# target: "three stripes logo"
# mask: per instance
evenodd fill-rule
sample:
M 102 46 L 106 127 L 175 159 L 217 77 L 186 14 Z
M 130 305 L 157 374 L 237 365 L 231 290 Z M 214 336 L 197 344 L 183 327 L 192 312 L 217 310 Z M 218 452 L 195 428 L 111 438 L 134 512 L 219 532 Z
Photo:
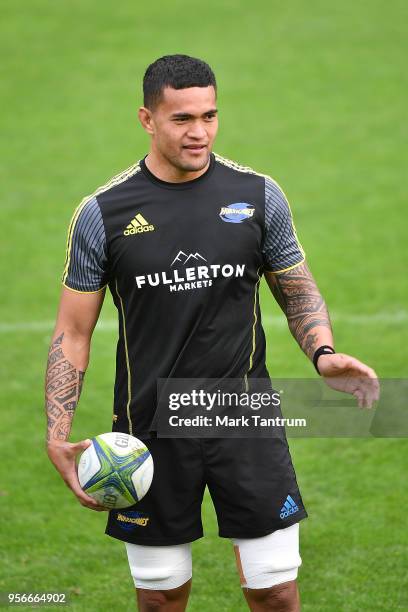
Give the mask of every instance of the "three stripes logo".
M 281 509 L 280 514 L 280 519 L 284 519 L 295 513 L 299 511 L 299 508 L 290 495 L 287 495 L 287 497 Z
M 151 224 L 139 213 L 138 213 L 127 226 L 124 231 L 124 235 L 127 236 L 147 232 L 154 231 L 155 227 Z

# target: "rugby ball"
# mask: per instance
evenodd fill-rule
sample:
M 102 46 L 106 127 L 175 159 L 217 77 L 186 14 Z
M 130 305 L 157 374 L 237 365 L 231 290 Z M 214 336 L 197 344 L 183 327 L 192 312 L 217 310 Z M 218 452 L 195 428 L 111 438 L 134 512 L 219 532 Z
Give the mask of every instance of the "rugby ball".
M 128 434 L 119 432 L 108 432 L 92 438 L 92 443 L 81 455 L 78 466 L 78 479 L 83 490 L 101 505 L 110 509 L 120 509 L 130 507 L 142 499 L 149 489 L 153 478 L 154 467 L 152 457 L 146 445 L 140 440 Z

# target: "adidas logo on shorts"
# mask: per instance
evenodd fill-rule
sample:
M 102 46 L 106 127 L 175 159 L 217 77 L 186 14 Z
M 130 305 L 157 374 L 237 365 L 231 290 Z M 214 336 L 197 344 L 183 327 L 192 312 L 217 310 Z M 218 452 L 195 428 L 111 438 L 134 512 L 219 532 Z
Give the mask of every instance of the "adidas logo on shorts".
M 151 224 L 139 213 L 138 213 L 127 226 L 124 231 L 125 236 L 152 231 L 156 228 Z
M 280 511 L 280 519 L 284 519 L 295 513 L 299 511 L 299 508 L 290 495 L 287 495 L 287 497 Z

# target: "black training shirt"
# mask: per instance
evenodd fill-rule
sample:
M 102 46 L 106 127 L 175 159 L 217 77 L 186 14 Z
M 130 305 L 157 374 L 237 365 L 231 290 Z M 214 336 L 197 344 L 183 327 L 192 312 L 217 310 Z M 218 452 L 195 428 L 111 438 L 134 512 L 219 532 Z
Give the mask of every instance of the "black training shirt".
M 279 273 L 300 264 L 305 257 L 296 235 L 289 206 L 284 194 L 273 179 L 212 153 L 207 171 L 197 179 L 181 183 L 167 183 L 154 176 L 142 160 L 112 179 L 92 195 L 84 199 L 74 213 L 69 229 L 67 251 L 63 280 L 64 286 L 79 292 L 96 292 L 108 285 L 118 311 L 119 321 L 114 398 L 114 429 L 141 436 L 149 432 L 156 407 L 156 382 L 158 378 L 268 378 L 265 362 L 265 337 L 262 329 L 258 295 L 260 279 L 264 270 Z

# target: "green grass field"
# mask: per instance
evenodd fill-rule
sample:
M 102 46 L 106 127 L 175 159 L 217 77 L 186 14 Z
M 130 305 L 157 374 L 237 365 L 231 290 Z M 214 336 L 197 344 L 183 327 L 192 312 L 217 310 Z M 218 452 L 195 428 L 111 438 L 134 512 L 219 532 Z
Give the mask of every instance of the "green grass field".
M 67 226 L 73 210 L 82 197 L 145 154 L 149 142 L 137 123 L 136 111 L 141 99 L 141 81 L 146 65 L 162 54 L 181 52 L 205 58 L 213 67 L 219 83 L 220 131 L 215 151 L 271 175 L 282 184 L 291 202 L 298 231 L 312 269 L 332 313 L 338 350 L 350 353 L 372 365 L 381 377 L 406 377 L 408 364 L 406 223 L 403 219 L 406 206 L 407 129 L 406 110 L 407 5 L 402 0 L 328 3 L 321 0 L 282 2 L 211 0 L 205 3 L 161 2 L 139 5 L 135 2 L 25 0 L 1 3 L 2 98 L 1 253 L 1 306 L 2 386 L 0 510 L 0 590 L 23 592 L 64 591 L 70 594 L 72 611 L 134 610 L 134 596 L 123 545 L 104 535 L 105 517 L 81 508 L 48 461 L 44 452 L 43 373 L 59 292 Z M 305 612 L 408 610 L 406 575 L 407 551 L 406 439 L 292 439 L 290 445 L 301 489 L 310 516 L 301 529 L 303 566 L 299 579 Z M 194 545 L 194 583 L 189 609 L 193 612 L 238 612 L 246 609 L 240 589 L 230 542 L 218 538 L 213 508 L 208 496 L 203 507 L 206 537 Z M 116 331 L 109 327 L 95 331 L 91 362 L 71 438 L 75 441 L 110 429 Z M 268 343 L 268 365 L 272 377 L 314 377 L 313 370 L 286 330 L 276 305 L 263 286 L 262 300 Z M 115 313 L 108 295 L 101 318 L 113 322 Z

